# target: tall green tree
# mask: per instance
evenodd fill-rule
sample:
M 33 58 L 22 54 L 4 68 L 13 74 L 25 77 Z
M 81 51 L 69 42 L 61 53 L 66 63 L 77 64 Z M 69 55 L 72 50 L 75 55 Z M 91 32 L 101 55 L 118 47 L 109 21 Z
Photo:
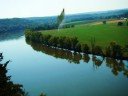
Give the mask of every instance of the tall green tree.
M 72 37 L 71 40 L 71 46 L 73 50 L 75 50 L 76 44 L 79 42 L 77 37 Z
M 61 13 L 57 18 L 57 22 L 58 26 L 61 24 L 64 19 L 65 15 L 65 9 L 63 9 Z

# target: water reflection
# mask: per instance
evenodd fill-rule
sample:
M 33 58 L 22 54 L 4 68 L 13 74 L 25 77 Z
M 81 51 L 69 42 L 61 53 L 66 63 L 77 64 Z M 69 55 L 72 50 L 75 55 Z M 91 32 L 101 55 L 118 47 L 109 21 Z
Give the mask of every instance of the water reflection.
M 1 33 L 0 31 L 0 41 L 10 40 L 14 39 L 18 39 L 22 36 L 24 35 L 24 31 L 23 30 L 19 30 L 17 31 L 13 31 L 7 32 L 3 32 Z
M 43 52 L 43 53 L 53 56 L 57 58 L 65 59 L 69 61 L 70 63 L 74 62 L 72 63 L 79 64 L 81 59 L 82 59 L 82 55 L 78 53 L 74 53 L 70 51 L 66 50 L 59 49 L 53 48 L 40 44 L 31 42 L 30 40 L 30 42 L 26 40 L 27 44 L 31 45 L 34 50 Z
M 29 41 L 26 40 L 26 43 L 32 46 L 33 49 L 37 51 L 40 51 L 46 54 L 53 56 L 57 58 L 65 59 L 69 61 L 68 62 L 75 64 L 80 64 L 80 60 L 82 60 L 86 63 L 90 62 L 91 60 L 93 63 L 93 67 L 96 69 L 102 65 L 104 61 L 106 65 L 106 66 L 112 69 L 112 72 L 116 77 L 119 73 L 123 73 L 124 76 L 128 77 L 128 69 L 126 64 L 128 63 L 125 64 L 123 60 L 119 60 L 111 58 L 106 57 L 106 58 L 104 57 L 93 55 L 84 54 L 76 53 L 66 50 L 58 49 L 47 46 L 40 44 Z
M 120 73 L 118 72 L 123 72 L 124 75 L 128 77 L 128 71 L 127 67 L 122 60 L 118 60 L 110 58 L 106 58 L 106 65 L 110 68 L 112 69 L 112 73 L 116 76 Z
M 83 58 L 82 58 L 84 62 L 88 63 L 90 59 L 90 56 L 87 54 L 83 54 Z
M 98 56 L 94 55 L 92 55 L 92 59 L 94 67 L 96 68 L 100 67 L 103 62 L 105 58 L 106 57 L 102 57 L 98 58 Z

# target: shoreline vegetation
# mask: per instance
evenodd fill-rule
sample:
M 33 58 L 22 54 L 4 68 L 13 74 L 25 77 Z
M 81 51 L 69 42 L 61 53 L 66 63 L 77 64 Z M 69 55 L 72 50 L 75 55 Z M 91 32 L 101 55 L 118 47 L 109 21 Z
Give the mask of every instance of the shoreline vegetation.
M 80 43 L 77 37 L 60 36 L 55 36 L 47 34 L 43 34 L 40 32 L 38 32 L 30 30 L 26 30 L 25 33 L 26 40 L 42 44 L 43 45 L 45 45 L 49 47 L 53 47 L 59 49 L 72 51 L 80 53 L 89 54 L 90 54 L 106 57 L 110 57 L 116 59 L 128 60 L 127 52 L 128 48 L 128 46 L 123 47 L 115 42 L 116 41 L 111 41 L 109 45 L 107 46 L 106 44 L 106 48 L 103 50 L 101 46 L 97 45 L 96 45 L 95 41 L 96 42 L 95 38 L 89 38 L 91 39 L 90 44 L 91 42 L 91 47 L 84 43 Z
M 88 64 L 91 60 L 93 63 L 93 67 L 97 69 L 99 67 L 104 63 L 102 62 L 105 62 L 107 67 L 109 67 L 110 68 L 112 73 L 116 76 L 120 75 L 118 74 L 120 73 L 124 73 L 122 74 L 128 78 L 128 70 L 125 65 L 125 62 L 123 60 L 119 60 L 107 57 L 104 58 L 104 57 L 94 55 L 86 54 L 84 52 L 84 54 L 72 52 L 73 51 L 59 49 L 43 45 L 40 43 L 35 43 L 28 40 L 26 40 L 26 43 L 31 46 L 34 50 L 42 52 L 48 55 L 52 56 L 56 58 L 65 59 L 71 64 L 80 64 L 81 60 L 82 61 Z
M 9 76 L 7 75 L 8 71 L 7 66 L 10 61 L 11 60 L 4 62 L 6 63 L 2 63 L 3 59 L 3 55 L 4 54 L 0 53 L 0 96 L 28 96 L 24 89 L 23 90 L 23 85 L 19 84 L 15 84 L 12 80 L 11 82 L 11 76 Z
M 128 45 L 119 45 L 121 44 L 117 42 L 119 38 L 117 38 L 121 36 L 120 35 L 115 39 L 113 41 L 113 36 L 110 38 L 106 37 L 111 35 L 109 34 L 114 32 L 114 34 L 112 35 L 118 34 L 122 34 L 121 32 L 127 32 L 128 21 L 127 19 L 122 21 L 123 20 L 119 21 L 117 19 L 116 26 L 114 25 L 113 24 L 115 24 L 114 22 L 111 24 L 109 20 L 107 19 L 109 21 L 103 20 L 101 25 L 91 25 L 93 27 L 89 27 L 90 25 L 90 24 L 86 25 L 82 24 L 76 27 L 75 25 L 67 25 L 64 23 L 65 15 L 65 10 L 63 9 L 61 13 L 57 18 L 57 23 L 54 25 L 57 25 L 58 31 L 57 33 L 57 29 L 43 32 L 43 29 L 39 28 L 39 31 L 37 27 L 34 31 L 34 29 L 28 29 L 25 31 L 25 35 L 26 39 L 31 41 L 34 42 L 43 44 L 47 46 L 59 49 L 72 51 L 80 53 L 97 55 L 105 57 L 109 57 L 117 59 L 128 59 Z M 105 44 L 103 49 L 103 47 L 102 44 L 96 44 L 97 38 L 97 37 L 101 38 L 103 36 L 107 38 L 105 39 L 109 41 L 109 45 Z M 102 41 L 102 43 L 105 43 L 104 40 L 105 42 L 104 37 L 97 42 Z M 88 40 L 86 38 L 90 39 L 91 40 L 87 43 L 84 42 Z M 115 32 L 119 30 L 116 28 L 121 28 L 119 32 L 115 33 Z M 83 42 L 80 42 L 80 40 L 78 38 L 82 38 L 81 40 Z M 121 26 L 125 27 L 127 27 L 122 29 Z M 79 35 L 72 35 L 76 33 Z M 91 35 L 89 36 L 84 36 L 82 35 Z M 124 34 L 123 33 L 122 37 L 124 36 Z M 124 38 L 120 38 L 121 39 L 120 41 Z M 89 47 L 89 43 L 90 41 L 90 45 Z M 102 31 L 100 32 L 98 32 L 98 31 Z M 63 35 L 61 34 L 62 32 L 63 34 Z M 107 35 L 105 35 L 106 32 Z M 90 31 L 89 33 L 87 32 Z M 48 35 L 47 33 L 48 31 Z M 83 27 L 80 27 L 81 26 Z M 88 29 L 89 28 L 91 29 Z M 126 30 L 123 30 L 124 29 Z M 103 33 L 104 32 L 104 35 Z M 69 33 L 71 34 L 68 34 Z M 127 33 L 125 34 L 126 35 Z M 57 35 L 54 35 L 55 34 Z
M 2 63 L 2 62 L 4 58 L 3 53 L 0 53 L 0 96 L 30 96 L 28 92 L 27 93 L 25 89 L 24 89 L 22 84 L 17 84 L 19 83 L 15 84 L 11 79 L 12 76 L 8 76 L 7 72 L 8 74 L 8 70 L 7 67 L 10 62 L 10 60 L 5 62 L 6 63 Z M 39 95 L 37 96 L 45 96 L 47 95 L 43 92 Z

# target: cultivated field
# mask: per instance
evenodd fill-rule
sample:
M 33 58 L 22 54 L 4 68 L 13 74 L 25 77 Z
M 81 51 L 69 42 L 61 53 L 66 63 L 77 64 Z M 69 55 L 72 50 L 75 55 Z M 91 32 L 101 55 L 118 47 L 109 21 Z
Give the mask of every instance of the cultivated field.
M 60 28 L 58 32 L 58 30 L 42 31 L 42 34 L 48 34 L 56 36 L 65 36 L 74 37 L 74 36 L 78 37 L 78 39 L 81 43 L 85 43 L 89 45 L 90 47 L 91 38 L 94 38 L 95 36 L 96 44 L 96 45 L 100 45 L 103 49 L 112 41 L 116 41 L 119 44 L 123 46 L 127 44 L 128 44 L 128 25 L 127 27 L 124 20 L 123 23 L 124 21 L 124 25 L 122 26 L 117 26 L 117 23 L 119 20 L 115 21 L 108 21 L 107 24 L 103 24 L 102 22 L 98 22 L 87 24 L 76 25 L 74 28 L 61 29 Z

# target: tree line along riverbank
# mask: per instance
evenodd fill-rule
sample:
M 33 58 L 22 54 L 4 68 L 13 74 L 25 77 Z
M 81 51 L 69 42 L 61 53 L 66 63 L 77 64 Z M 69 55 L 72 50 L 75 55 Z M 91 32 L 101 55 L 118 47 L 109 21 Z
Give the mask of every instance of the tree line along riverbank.
M 106 49 L 105 47 L 104 51 L 100 45 L 96 45 L 95 42 L 96 41 L 95 38 L 91 38 L 90 45 L 91 43 L 91 48 L 88 44 L 82 43 L 80 43 L 77 37 L 60 36 L 55 36 L 47 34 L 48 35 L 44 34 L 40 33 L 42 32 L 35 32 L 28 30 L 25 31 L 25 36 L 27 40 L 34 42 L 40 43 L 47 46 L 52 47 L 64 49 L 76 52 L 90 54 L 98 55 L 106 57 L 110 57 L 118 59 L 128 59 L 127 52 L 128 48 L 127 44 L 125 47 L 123 47 L 115 42 L 116 41 L 111 41 L 109 45 L 106 45 Z

